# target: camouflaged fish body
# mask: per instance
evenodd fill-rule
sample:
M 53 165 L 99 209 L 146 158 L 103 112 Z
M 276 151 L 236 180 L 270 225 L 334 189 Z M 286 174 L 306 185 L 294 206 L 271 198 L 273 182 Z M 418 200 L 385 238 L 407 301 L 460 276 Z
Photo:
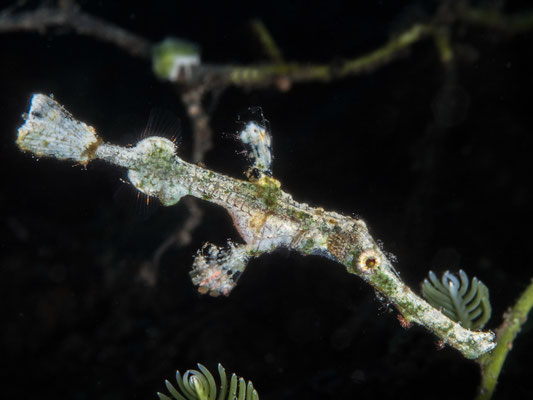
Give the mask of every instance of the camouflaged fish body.
M 249 123 L 241 133 L 240 139 L 251 148 L 252 169 L 254 178 L 246 181 L 232 178 L 182 160 L 176 153 L 176 145 L 168 139 L 152 136 L 142 140 L 132 147 L 122 147 L 106 143 L 98 136 L 93 128 L 75 119 L 52 98 L 41 94 L 36 94 L 32 98 L 30 110 L 18 132 L 17 143 L 22 150 L 41 156 L 69 159 L 82 164 L 98 159 L 127 168 L 129 181 L 141 192 L 156 197 L 166 206 L 176 204 L 183 196 L 190 195 L 222 206 L 229 212 L 245 244 L 229 242 L 224 246 L 206 245 L 196 254 L 191 275 L 200 292 L 214 295 L 229 294 L 251 258 L 283 246 L 304 254 L 319 254 L 342 263 L 350 273 L 356 274 L 372 285 L 400 311 L 404 320 L 421 324 L 469 358 L 476 358 L 494 347 L 494 335 L 490 332 L 473 332 L 454 322 L 414 293 L 401 280 L 390 262 L 372 237 L 363 221 L 294 201 L 290 195 L 282 191 L 280 183 L 271 176 L 271 137 L 264 127 L 254 122 Z

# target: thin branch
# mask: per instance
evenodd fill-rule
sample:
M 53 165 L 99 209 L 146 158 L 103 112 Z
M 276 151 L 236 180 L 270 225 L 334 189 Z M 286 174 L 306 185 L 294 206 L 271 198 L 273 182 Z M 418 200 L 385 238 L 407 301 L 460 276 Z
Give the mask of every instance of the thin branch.
M 189 81 L 183 82 L 190 86 L 204 85 L 208 83 L 212 86 L 234 85 L 249 88 L 259 88 L 272 85 L 278 85 L 280 78 L 285 78 L 293 82 L 328 81 L 372 71 L 396 58 L 406 49 L 430 34 L 433 30 L 431 25 L 415 24 L 404 32 L 398 35 L 379 48 L 367 54 L 346 61 L 343 65 L 331 64 L 315 64 L 279 63 L 283 60 L 274 42 L 265 39 L 264 30 L 261 31 L 263 41 L 277 59 L 275 63 L 248 66 L 236 65 L 219 65 L 201 64 Z M 146 39 L 106 21 L 90 15 L 73 7 L 63 8 L 54 8 L 44 7 L 31 11 L 15 13 L 5 12 L 0 15 L 0 33 L 17 32 L 23 31 L 44 33 L 49 29 L 56 27 L 68 28 L 78 34 L 87 36 L 113 44 L 134 56 L 149 59 L 151 55 L 152 43 Z
M 400 55 L 413 44 L 423 39 L 433 32 L 433 26 L 424 24 L 416 24 L 370 53 L 347 60 L 343 65 L 333 64 L 315 64 L 285 63 L 277 46 L 264 27 L 255 23 L 254 27 L 270 56 L 274 58 L 274 63 L 247 66 L 237 65 L 221 65 L 203 64 L 199 66 L 191 78 L 185 82 L 189 87 L 208 83 L 212 86 L 234 85 L 249 88 L 259 88 L 279 84 L 281 77 L 291 82 L 328 81 L 372 71 L 388 63 Z M 149 59 L 151 55 L 151 42 L 144 38 L 106 21 L 69 7 L 65 9 L 59 8 L 40 8 L 32 11 L 16 13 L 3 13 L 0 17 L 0 33 L 23 31 L 36 31 L 42 33 L 53 27 L 66 27 L 77 33 L 111 43 L 137 57 Z
M 55 8 L 43 7 L 31 11 L 15 13 L 3 12 L 0 16 L 0 33 L 17 32 L 35 32 L 44 33 L 49 29 L 58 27 L 70 29 L 77 34 L 94 38 L 106 42 L 110 43 L 126 51 L 135 57 L 150 58 L 151 54 L 151 43 L 146 39 L 128 31 L 109 22 L 80 11 L 76 7 L 60 8 Z
M 342 65 L 334 64 L 306 64 L 284 62 L 279 49 L 264 26 L 255 22 L 253 26 L 269 55 L 275 62 L 249 66 L 237 65 L 201 64 L 191 76 L 179 82 L 190 86 L 209 84 L 212 88 L 233 85 L 248 88 L 260 88 L 274 85 L 283 90 L 289 88 L 291 83 L 316 81 L 325 82 L 373 71 L 399 57 L 414 44 L 430 36 L 434 37 L 441 59 L 445 62 L 452 57 L 449 27 L 455 20 L 472 25 L 478 25 L 511 33 L 517 33 L 533 29 L 533 12 L 516 15 L 504 15 L 496 8 L 474 8 L 463 2 L 453 9 L 448 11 L 450 14 L 444 24 L 447 28 L 443 30 L 442 22 L 438 15 L 431 22 L 415 24 L 372 52 L 346 60 Z M 52 8 L 44 8 L 19 13 L 3 12 L 0 16 L 0 33 L 23 31 L 32 31 L 43 32 L 54 27 L 66 27 L 77 33 L 111 43 L 135 56 L 147 59 L 151 57 L 152 43 L 146 39 L 106 21 L 85 13 L 74 7 Z
M 435 29 L 433 35 L 435 46 L 438 51 L 441 62 L 444 65 L 449 65 L 453 62 L 454 58 L 454 53 L 452 44 L 451 35 L 449 29 L 445 28 L 441 28 L 439 29 Z
M 272 63 L 245 66 L 235 65 L 225 65 L 225 66 L 205 64 L 199 66 L 192 78 L 193 82 L 215 82 L 219 84 L 234 85 L 249 88 L 261 88 L 277 84 L 282 77 L 287 79 L 291 82 L 324 82 L 370 72 L 390 62 L 404 53 L 409 47 L 433 33 L 432 25 L 416 24 L 392 39 L 384 45 L 373 51 L 346 61 L 342 64 L 334 63 L 330 64 Z
M 482 379 L 477 400 L 487 400 L 491 398 L 493 394 L 503 365 L 508 353 L 513 347 L 513 342 L 523 325 L 527 320 L 528 314 L 533 307 L 533 279 L 513 307 L 508 310 L 504 315 L 504 321 L 497 331 L 497 346 L 489 353 L 480 358 L 480 363 Z
M 462 2 L 459 6 L 456 13 L 457 19 L 470 25 L 479 26 L 486 28 L 498 30 L 512 34 L 518 34 L 533 29 L 533 12 L 525 12 L 514 15 L 505 15 L 497 8 L 492 7 L 478 8 L 474 8 L 470 6 L 465 2 Z
M 264 50 L 269 59 L 273 62 L 279 64 L 284 63 L 284 59 L 281 51 L 279 47 L 276 43 L 273 37 L 263 22 L 259 19 L 255 19 L 251 21 L 251 26 L 253 30 Z
M 204 108 L 202 102 L 204 95 L 208 90 L 207 85 L 197 85 L 193 87 L 185 87 L 180 90 L 180 95 L 182 100 L 185 105 L 187 113 L 191 121 L 194 134 L 193 141 L 192 161 L 196 163 L 203 162 L 205 154 L 213 147 L 212 138 L 212 132 L 210 126 L 210 119 L 208 114 Z

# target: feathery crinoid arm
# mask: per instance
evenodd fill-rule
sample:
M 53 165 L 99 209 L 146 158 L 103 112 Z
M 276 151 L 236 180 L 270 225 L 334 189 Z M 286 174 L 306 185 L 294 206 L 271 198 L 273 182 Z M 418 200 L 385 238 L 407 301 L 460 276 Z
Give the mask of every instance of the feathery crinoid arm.
M 396 307 L 406 321 L 421 324 L 439 337 L 442 343 L 451 345 L 468 358 L 477 358 L 494 347 L 494 334 L 490 332 L 475 332 L 455 321 L 417 295 L 402 282 L 392 265 L 370 234 L 364 221 L 295 202 L 290 195 L 282 191 L 280 183 L 271 176 L 270 135 L 257 124 L 248 124 L 239 137 L 252 149 L 250 156 L 260 177 L 250 176 L 249 181 L 234 179 L 186 162 L 176 155 L 176 145 L 169 140 L 154 136 L 143 139 L 132 147 L 122 147 L 105 143 L 97 135 L 92 127 L 76 120 L 52 98 L 41 94 L 35 94 L 29 113 L 24 115 L 25 123 L 19 128 L 17 142 L 20 148 L 36 155 L 67 159 L 83 164 L 99 159 L 128 169 L 128 176 L 132 184 L 143 193 L 159 198 L 164 205 L 173 205 L 186 195 L 191 195 L 225 207 L 232 217 L 235 225 L 244 240 L 244 244 L 229 243 L 225 248 L 207 244 L 196 256 L 191 276 L 201 292 L 213 295 L 228 295 L 251 258 L 283 246 L 305 254 L 321 255 L 342 263 L 350 273 L 358 275 L 370 284 Z M 466 310 L 473 321 L 478 321 L 476 307 L 484 298 L 474 296 L 471 303 L 467 302 Z M 478 328 L 481 324 L 473 323 L 471 328 Z
M 460 269 L 459 274 L 460 279 L 456 276 L 448 271 L 443 274 L 441 282 L 431 270 L 429 273 L 429 280 L 425 279 L 422 286 L 422 293 L 429 303 L 440 310 L 451 319 L 459 323 L 464 327 L 469 329 L 476 330 L 483 328 L 490 318 L 491 314 L 491 308 L 489 298 L 489 289 L 475 276 L 470 282 L 466 273 Z
M 162 393 L 157 393 L 160 400 L 217 400 L 259 400 L 259 396 L 251 381 L 246 382 L 243 378 L 238 378 L 236 374 L 232 374 L 231 378 L 228 380 L 225 370 L 220 363 L 218 369 L 220 380 L 218 391 L 217 386 L 214 378 L 208 369 L 201 364 L 198 364 L 198 370 L 187 370 L 183 375 L 178 371 L 176 371 L 176 381 L 178 389 L 168 380 L 165 381 L 165 385 L 172 398 Z

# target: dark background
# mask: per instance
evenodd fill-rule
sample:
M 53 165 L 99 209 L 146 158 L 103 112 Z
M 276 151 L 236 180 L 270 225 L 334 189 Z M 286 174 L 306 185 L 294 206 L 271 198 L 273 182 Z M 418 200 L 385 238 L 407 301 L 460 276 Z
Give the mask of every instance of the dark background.
M 229 298 L 214 298 L 198 295 L 188 276 L 193 256 L 205 240 L 219 244 L 238 236 L 225 210 L 201 201 L 205 216 L 188 247 L 171 249 L 162 257 L 159 283 L 152 288 L 139 273 L 161 243 L 177 230 L 186 218 L 185 206 L 146 208 L 129 186 L 121 182 L 126 172 L 96 161 L 86 169 L 56 160 L 37 160 L 19 151 L 13 142 L 32 93 L 51 93 L 79 119 L 93 125 L 106 141 L 123 144 L 137 141 L 152 108 L 166 108 L 182 119 L 181 155 L 188 160 L 192 141 L 189 121 L 174 88 L 153 78 L 149 64 L 111 45 L 58 30 L 0 35 L 0 166 L 2 181 L 0 192 L 0 369 L 2 398 L 152 399 L 177 369 L 184 371 L 201 362 L 215 374 L 217 362 L 253 382 L 263 399 L 473 398 L 479 381 L 477 365 L 451 349 L 437 350 L 436 338 L 419 327 L 403 330 L 392 311 L 377 299 L 372 289 L 331 261 L 280 250 L 253 261 Z M 512 36 L 482 28 L 455 26 L 453 38 L 461 57 L 454 77 L 446 74 L 430 39 L 419 43 L 398 60 L 372 73 L 331 82 L 294 85 L 291 91 L 227 89 L 211 109 L 215 146 L 204 161 L 209 168 L 240 178 L 247 165 L 232 135 L 241 127 L 236 121 L 250 105 L 261 106 L 272 127 L 275 176 L 295 199 L 331 210 L 362 216 L 385 247 L 399 258 L 396 265 L 404 280 L 416 290 L 429 271 L 465 269 L 470 276 L 476 276 L 489 286 L 494 314 L 487 328 L 496 329 L 506 308 L 511 305 L 533 276 L 529 214 L 531 198 L 532 148 L 533 32 Z M 82 9 L 157 42 L 170 34 L 200 42 L 204 61 L 212 63 L 247 63 L 264 59 L 248 25 L 250 18 L 260 17 L 277 40 L 287 60 L 325 62 L 360 55 L 383 44 L 393 34 L 434 13 L 437 1 L 316 2 L 299 1 L 245 2 L 82 1 Z M 522 330 L 504 367 L 496 398 L 530 398 L 533 392 L 530 363 L 533 346 L 530 321 Z M 527 11 L 527 2 L 507 1 L 506 12 Z

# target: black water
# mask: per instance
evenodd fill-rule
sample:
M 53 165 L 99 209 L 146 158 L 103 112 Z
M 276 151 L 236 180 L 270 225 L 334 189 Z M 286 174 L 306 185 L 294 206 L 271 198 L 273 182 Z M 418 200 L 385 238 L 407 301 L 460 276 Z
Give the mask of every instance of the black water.
M 473 398 L 478 384 L 478 367 L 451 349 L 437 350 L 436 339 L 420 328 L 402 329 L 394 312 L 377 299 L 372 289 L 331 261 L 280 251 L 253 261 L 230 297 L 214 299 L 197 294 L 187 275 L 193 256 L 206 240 L 220 244 L 238 236 L 226 212 L 207 203 L 199 203 L 205 215 L 189 246 L 169 250 L 161 260 L 158 285 L 150 286 L 141 272 L 160 244 L 181 226 L 187 216 L 185 206 L 146 208 L 125 183 L 125 172 L 99 162 L 84 168 L 53 160 L 36 160 L 18 150 L 13 141 L 32 92 L 51 93 L 77 117 L 93 125 L 107 141 L 123 144 L 137 141 L 152 108 L 167 108 L 182 119 L 181 155 L 188 160 L 192 142 L 190 125 L 175 89 L 153 77 L 149 64 L 108 44 L 55 29 L 47 33 L 0 34 L 0 171 L 0 321 L 2 398 L 146 399 L 165 389 L 162 381 L 201 362 L 215 372 L 217 362 L 253 381 L 263 399 Z M 494 314 L 487 328 L 496 329 L 503 313 L 533 276 L 530 225 L 533 114 L 531 110 L 533 31 L 514 36 L 486 29 L 455 25 L 453 37 L 459 59 L 454 73 L 445 71 L 430 39 L 417 44 L 397 60 L 373 72 L 332 82 L 294 85 L 291 91 L 227 89 L 215 100 L 207 99 L 216 143 L 204 162 L 209 167 L 240 178 L 247 165 L 231 135 L 239 129 L 238 118 L 250 106 L 261 106 L 272 127 L 275 175 L 297 200 L 364 218 L 386 249 L 398 256 L 397 269 L 415 290 L 428 272 L 461 269 L 485 282 L 490 289 Z M 340 1 L 323 4 L 304 2 L 196 2 L 175 5 L 168 1 L 81 2 L 82 9 L 154 41 L 172 35 L 200 42 L 206 63 L 248 63 L 264 59 L 247 25 L 250 19 L 259 16 L 270 29 L 289 61 L 337 63 L 372 50 L 415 21 L 432 16 L 437 2 L 368 2 L 359 6 Z M 533 348 L 530 322 L 526 324 L 505 365 L 496 398 L 529 398 L 533 389 L 528 361 Z M 528 2 L 509 2 L 507 12 L 525 12 Z

